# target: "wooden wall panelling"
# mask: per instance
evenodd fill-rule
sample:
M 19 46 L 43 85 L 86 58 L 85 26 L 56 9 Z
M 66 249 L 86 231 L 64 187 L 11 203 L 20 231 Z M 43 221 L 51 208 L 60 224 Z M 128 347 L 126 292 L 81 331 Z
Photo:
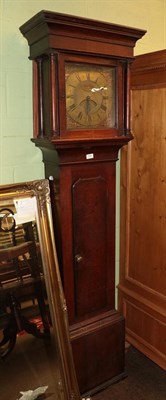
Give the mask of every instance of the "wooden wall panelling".
M 128 148 L 123 148 L 121 158 L 121 233 L 120 262 L 119 307 L 126 319 L 126 340 L 137 348 L 159 365 L 166 370 L 166 50 L 136 57 L 133 64 L 131 77 L 132 97 L 132 129 L 135 139 L 129 143 Z

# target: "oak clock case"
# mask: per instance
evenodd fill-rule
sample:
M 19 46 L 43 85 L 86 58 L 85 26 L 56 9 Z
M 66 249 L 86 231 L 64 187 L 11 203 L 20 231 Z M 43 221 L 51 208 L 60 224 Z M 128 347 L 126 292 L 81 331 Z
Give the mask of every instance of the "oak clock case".
M 51 189 L 55 236 L 69 319 L 71 342 L 79 387 L 82 394 L 93 394 L 125 376 L 124 354 L 125 320 L 115 308 L 115 214 L 116 164 L 119 149 L 133 138 L 130 129 L 130 65 L 133 60 L 133 48 L 136 42 L 145 32 L 137 29 L 119 26 L 103 22 L 46 11 L 41 11 L 19 28 L 28 41 L 30 50 L 30 57 L 33 61 L 34 123 L 34 136 L 33 141 L 42 151 L 46 177 L 52 176 Z

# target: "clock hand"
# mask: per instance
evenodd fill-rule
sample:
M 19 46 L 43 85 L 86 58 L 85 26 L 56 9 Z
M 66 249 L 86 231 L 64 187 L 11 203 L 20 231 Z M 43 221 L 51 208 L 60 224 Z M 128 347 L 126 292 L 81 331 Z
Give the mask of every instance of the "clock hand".
M 90 104 L 90 98 L 88 95 L 86 98 L 85 107 L 87 116 L 88 115 L 90 111 L 90 107 L 91 109 Z
M 100 87 L 95 88 L 95 87 L 91 89 L 91 92 L 96 92 L 100 91 L 107 90 L 107 87 L 102 87 L 104 86 Z
M 89 114 L 93 108 L 93 106 L 96 107 L 97 105 L 97 104 L 93 99 L 92 100 L 90 96 L 87 96 L 85 100 L 85 106 L 86 114 Z
M 93 108 L 92 105 L 93 103 L 94 107 L 98 105 L 97 104 L 94 100 L 89 97 L 91 96 L 87 96 L 87 97 L 83 99 L 80 103 L 76 104 L 74 103 L 72 104 L 67 108 L 71 111 L 73 111 L 77 109 L 81 105 L 85 103 L 85 110 L 86 114 L 89 114 L 92 108 Z

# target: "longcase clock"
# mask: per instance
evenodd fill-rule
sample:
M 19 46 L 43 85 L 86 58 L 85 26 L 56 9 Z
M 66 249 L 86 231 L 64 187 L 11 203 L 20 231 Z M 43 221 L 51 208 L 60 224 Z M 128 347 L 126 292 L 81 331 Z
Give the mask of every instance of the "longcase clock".
M 69 317 L 70 333 L 77 376 L 81 393 L 94 393 L 124 376 L 124 340 L 125 328 L 124 319 L 115 308 L 115 193 L 116 177 L 115 170 L 119 149 L 131 140 L 129 104 L 130 86 L 130 66 L 133 60 L 133 49 L 137 40 L 141 38 L 145 32 L 141 30 L 63 14 L 41 11 L 22 26 L 20 30 L 27 39 L 30 47 L 30 58 L 33 62 L 34 112 L 34 134 L 33 143 L 42 150 L 46 177 L 53 177 L 51 184 L 55 235 Z

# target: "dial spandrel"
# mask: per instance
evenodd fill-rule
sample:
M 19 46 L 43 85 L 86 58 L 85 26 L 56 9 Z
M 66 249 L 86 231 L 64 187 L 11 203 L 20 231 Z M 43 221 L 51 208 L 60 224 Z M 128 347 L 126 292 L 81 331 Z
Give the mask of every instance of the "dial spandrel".
M 65 64 L 66 94 L 66 105 L 67 125 L 67 129 L 89 129 L 96 128 L 100 129 L 103 128 L 105 129 L 115 127 L 116 123 L 115 118 L 115 67 L 102 66 L 68 62 Z

